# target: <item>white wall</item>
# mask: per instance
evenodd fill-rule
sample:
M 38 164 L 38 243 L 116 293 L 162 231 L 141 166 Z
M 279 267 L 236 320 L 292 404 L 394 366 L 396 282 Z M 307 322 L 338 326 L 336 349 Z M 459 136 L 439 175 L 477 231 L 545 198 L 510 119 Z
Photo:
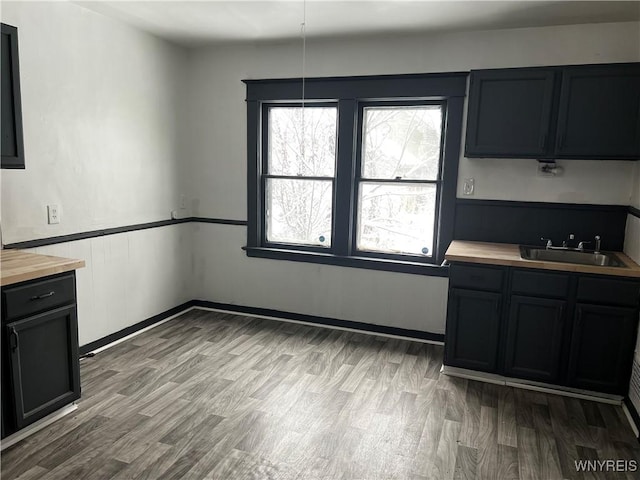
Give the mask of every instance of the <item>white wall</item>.
M 79 344 L 83 345 L 106 336 L 179 305 L 192 299 L 191 270 L 192 224 L 179 224 L 41 247 L 27 250 L 37 253 L 85 260 L 86 267 L 76 271 L 77 302 L 79 325 Z
M 3 242 L 7 243 L 170 218 L 170 211 L 178 205 L 177 177 L 180 173 L 179 114 L 184 105 L 180 97 L 184 82 L 185 55 L 183 50 L 118 22 L 67 2 L 2 2 L 2 21 L 18 27 L 26 170 L 3 170 L 2 175 L 2 198 Z M 60 225 L 46 225 L 46 204 L 58 204 L 63 211 Z
M 240 247 L 246 243 L 246 231 L 245 227 L 210 224 L 196 224 L 194 234 L 194 248 L 196 255 L 194 285 L 197 298 L 232 304 L 266 308 L 382 325 L 387 325 L 444 334 L 443 316 L 446 310 L 448 283 L 443 278 L 385 272 L 325 265 L 246 257 Z
M 222 302 L 277 309 L 438 332 L 444 332 L 447 279 L 406 275 L 251 258 L 246 258 L 240 248 L 247 241 L 245 228 L 233 226 L 200 226 L 195 235 L 196 277 L 199 297 Z M 460 71 L 483 68 L 640 61 L 639 24 L 635 22 L 402 37 L 307 41 L 306 76 L 335 76 Z M 246 115 L 244 79 L 294 77 L 301 75 L 301 42 L 255 45 L 248 44 L 201 48 L 190 53 L 189 108 L 189 156 L 191 177 L 187 178 L 194 215 L 246 220 Z M 470 160 L 461 158 L 460 179 L 471 175 L 476 181 L 476 198 L 562 202 L 628 204 L 632 183 L 633 162 L 565 161 L 566 173 L 562 178 L 542 179 L 536 176 L 536 162 L 531 160 Z
M 26 170 L 2 170 L 2 242 L 8 243 L 111 227 L 168 219 L 178 203 L 183 150 L 180 140 L 184 104 L 181 100 L 185 77 L 186 56 L 184 50 L 69 2 L 2 2 L 1 21 L 18 27 Z M 190 280 L 191 225 L 180 225 L 42 247 L 35 251 L 86 260 L 87 268 L 78 271 L 78 300 L 80 345 L 98 339 L 191 299 Z M 46 204 L 58 204 L 63 211 L 60 225 L 47 225 Z

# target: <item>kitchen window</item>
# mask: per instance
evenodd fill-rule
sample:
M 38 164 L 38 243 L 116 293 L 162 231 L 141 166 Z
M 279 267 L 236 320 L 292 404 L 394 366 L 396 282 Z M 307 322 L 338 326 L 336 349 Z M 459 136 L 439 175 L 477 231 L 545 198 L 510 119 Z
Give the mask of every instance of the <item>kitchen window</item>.
M 439 267 L 452 236 L 463 102 L 467 74 L 435 74 L 321 79 L 306 79 L 304 102 L 301 80 L 247 80 L 248 170 L 248 222 L 247 255 L 253 256 L 432 275 L 446 275 Z

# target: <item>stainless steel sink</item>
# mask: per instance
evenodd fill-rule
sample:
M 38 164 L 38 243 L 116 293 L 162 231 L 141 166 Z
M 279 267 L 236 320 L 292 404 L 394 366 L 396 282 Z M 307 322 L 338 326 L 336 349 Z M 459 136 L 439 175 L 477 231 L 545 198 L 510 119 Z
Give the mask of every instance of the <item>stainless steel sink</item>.
M 617 267 L 627 267 L 614 253 L 594 253 L 557 249 L 559 250 L 525 246 L 520 246 L 520 254 L 522 259 L 544 261 L 559 262 L 577 264 L 598 266 Z

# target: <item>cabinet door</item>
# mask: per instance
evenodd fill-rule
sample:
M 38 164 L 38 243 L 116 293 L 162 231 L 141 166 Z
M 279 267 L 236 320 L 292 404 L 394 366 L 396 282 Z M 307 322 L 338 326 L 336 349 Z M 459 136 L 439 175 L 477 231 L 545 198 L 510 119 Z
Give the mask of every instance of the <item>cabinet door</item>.
M 540 69 L 515 69 L 511 70 L 479 71 L 472 72 L 469 99 L 469 109 L 465 148 L 465 155 L 471 157 L 476 156 L 531 157 L 542 156 L 549 151 L 549 138 L 555 71 Z
M 22 123 L 20 88 L 20 80 L 18 60 L 18 37 L 17 28 L 3 23 L 1 24 L 0 41 L 0 132 L 1 168 L 25 168 Z
M 14 406 L 16 426 L 21 428 L 72 402 L 80 397 L 80 387 L 76 308 L 66 307 L 34 316 L 6 325 L 7 332 L 9 370 L 11 375 L 11 393 Z
M 584 304 L 578 303 L 576 308 L 570 352 L 568 379 L 570 385 L 575 387 L 624 395 L 627 393 L 638 320 L 638 309 Z
M 602 159 L 613 158 L 637 159 L 640 155 L 640 65 L 612 66 L 566 68 L 563 72 L 557 135 L 556 152 L 559 156 Z
M 500 315 L 502 294 L 496 293 L 457 289 L 451 289 L 449 295 L 445 349 L 445 364 L 460 367 L 491 372 L 495 372 L 497 367 L 497 361 Z
M 558 300 L 520 296 L 512 295 L 511 300 L 507 332 L 505 363 L 505 373 L 510 376 L 549 382 L 556 382 L 559 376 L 566 301 Z

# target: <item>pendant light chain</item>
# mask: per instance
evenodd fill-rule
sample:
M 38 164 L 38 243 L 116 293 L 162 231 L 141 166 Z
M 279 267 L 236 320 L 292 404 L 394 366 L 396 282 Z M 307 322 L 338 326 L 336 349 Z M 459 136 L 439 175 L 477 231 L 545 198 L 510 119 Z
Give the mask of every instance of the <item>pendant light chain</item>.
M 301 25 L 302 49 L 302 103 L 301 107 L 302 119 L 302 131 L 301 154 L 304 163 L 306 160 L 306 156 L 305 145 L 306 141 L 305 132 L 305 91 L 306 61 L 306 0 L 303 0 L 303 17 Z

